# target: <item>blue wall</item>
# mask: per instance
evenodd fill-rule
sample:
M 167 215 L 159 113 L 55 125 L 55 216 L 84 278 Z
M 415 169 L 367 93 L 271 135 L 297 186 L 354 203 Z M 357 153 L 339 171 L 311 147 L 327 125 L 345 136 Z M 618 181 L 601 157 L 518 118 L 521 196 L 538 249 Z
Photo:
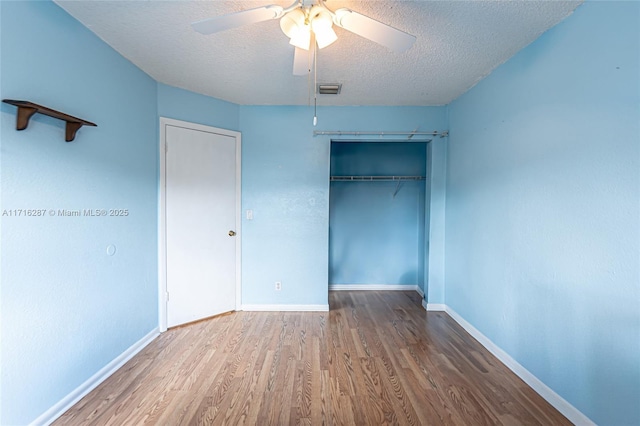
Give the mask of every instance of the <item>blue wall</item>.
M 328 248 L 330 141 L 328 136 L 313 137 L 312 109 L 307 107 L 271 107 L 241 106 L 240 111 L 240 126 L 243 136 L 243 210 L 254 210 L 254 220 L 243 219 L 242 255 L 243 259 L 243 279 L 242 304 L 285 304 L 326 305 L 328 293 Z M 325 107 L 318 110 L 318 127 L 314 130 L 338 130 L 383 131 L 413 129 L 427 130 L 446 129 L 446 107 Z M 274 288 L 274 281 L 282 281 L 282 290 L 277 292 Z
M 640 165 L 639 95 L 640 9 L 639 2 L 587 2 L 565 21 L 542 36 L 450 106 L 450 133 L 446 201 L 446 303 L 575 407 L 597 423 L 611 425 L 640 424 L 640 283 L 639 271 Z
M 329 254 L 329 284 L 360 284 L 417 285 L 423 289 L 425 254 L 424 230 L 425 226 L 425 181 L 406 181 L 399 184 L 393 181 L 353 182 L 334 181 L 330 183 Z M 331 145 L 331 174 L 337 176 L 426 176 L 426 143 L 370 142 L 338 142 Z
M 158 113 L 159 117 L 171 118 L 225 129 L 239 131 L 239 106 L 235 104 L 160 83 L 157 83 L 157 90 Z
M 426 276 L 424 292 L 426 301 L 431 304 L 444 304 L 445 300 L 445 252 L 446 170 L 448 138 L 437 138 L 428 145 L 427 160 L 427 175 L 428 179 L 426 205 L 426 232 L 427 236 L 425 254 L 426 254 L 425 271 Z
M 40 415 L 157 326 L 157 126 L 156 83 L 110 48 L 52 2 L 9 2 L 1 1 L 1 68 L 0 93 L 2 98 L 30 100 L 97 123 L 99 127 L 82 127 L 72 143 L 64 143 L 64 123 L 38 114 L 33 117 L 28 128 L 20 133 L 15 130 L 16 108 L 5 104 L 0 108 L 2 190 L 1 209 L 129 209 L 128 217 L 27 217 L 2 217 L 1 302 L 2 317 L 1 328 L 1 424 L 26 424 Z M 116 247 L 115 256 L 106 255 L 109 244 Z

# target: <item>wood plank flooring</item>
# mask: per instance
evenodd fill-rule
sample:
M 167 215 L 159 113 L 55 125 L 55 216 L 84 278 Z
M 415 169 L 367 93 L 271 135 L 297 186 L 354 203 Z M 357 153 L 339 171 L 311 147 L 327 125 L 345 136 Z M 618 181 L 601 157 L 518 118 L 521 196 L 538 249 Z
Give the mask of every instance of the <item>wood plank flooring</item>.
M 58 419 L 54 425 L 157 425 L 285 425 L 289 424 L 318 425 L 534 425 L 567 425 L 572 424 L 481 346 L 445 313 L 424 311 L 415 292 L 340 291 L 330 293 L 330 313 L 294 313 L 240 312 L 168 331 L 160 336 L 113 375 Z

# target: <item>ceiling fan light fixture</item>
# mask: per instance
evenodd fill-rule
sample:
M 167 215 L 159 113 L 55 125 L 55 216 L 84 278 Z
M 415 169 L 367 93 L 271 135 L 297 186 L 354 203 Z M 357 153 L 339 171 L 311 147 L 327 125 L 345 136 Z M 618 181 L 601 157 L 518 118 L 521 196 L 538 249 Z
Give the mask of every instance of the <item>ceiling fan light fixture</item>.
M 333 24 L 332 16 L 325 10 L 317 6 L 314 6 L 309 13 L 312 29 L 315 31 L 321 31 L 327 28 L 331 28 Z
M 290 44 L 305 50 L 309 50 L 311 43 L 311 31 L 307 26 L 306 28 L 302 28 L 298 30 L 290 40 Z
M 302 9 L 295 9 L 285 15 L 280 20 L 280 25 L 283 32 L 286 36 L 290 38 L 290 44 L 291 44 L 302 49 L 309 50 L 311 39 L 311 28 L 304 12 Z
M 314 31 L 319 48 L 322 49 L 326 47 L 336 41 L 338 37 L 334 30 L 332 28 L 328 28 L 321 31 Z
M 290 44 L 305 50 L 309 50 L 312 42 L 311 36 L 314 35 L 319 48 L 321 49 L 331 44 L 337 40 L 337 35 L 333 29 L 333 20 L 331 14 L 324 8 L 317 6 L 313 6 L 310 10 L 306 11 L 301 8 L 295 9 L 285 14 L 280 20 L 280 26 L 284 34 L 290 38 Z
M 318 47 L 321 49 L 331 44 L 337 40 L 337 36 L 332 27 L 334 25 L 330 14 L 323 10 L 319 10 L 311 20 L 311 28 L 316 36 L 316 39 L 318 43 Z M 312 8 L 312 14 L 314 11 Z
M 283 16 L 280 20 L 280 25 L 281 29 L 286 36 L 292 39 L 301 29 L 305 27 L 305 17 L 304 12 L 300 9 L 294 9 L 288 13 Z

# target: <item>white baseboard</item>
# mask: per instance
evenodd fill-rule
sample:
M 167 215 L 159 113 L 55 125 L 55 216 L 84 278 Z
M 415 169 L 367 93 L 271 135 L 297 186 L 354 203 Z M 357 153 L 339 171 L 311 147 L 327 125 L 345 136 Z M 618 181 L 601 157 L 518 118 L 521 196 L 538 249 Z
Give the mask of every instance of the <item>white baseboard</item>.
M 515 360 L 508 354 L 448 306 L 444 305 L 433 305 L 439 308 L 444 306 L 444 310 L 462 327 L 490 352 L 555 408 L 574 424 L 584 426 L 595 426 L 595 423 L 576 408 L 560 396 Z M 430 309 L 431 304 L 427 304 L 427 310 L 443 310 L 443 309 Z
M 290 312 L 288 311 L 297 312 L 305 312 L 312 311 L 324 312 L 329 311 L 329 305 L 291 305 L 287 304 L 283 305 L 271 304 L 242 304 L 242 311 L 268 311 L 272 312 L 275 311 Z
M 419 287 L 421 286 L 416 286 L 415 290 L 423 299 L 425 295 L 425 294 L 423 290 Z
M 447 311 L 447 306 L 444 304 L 426 303 L 426 300 L 423 304 L 423 305 L 427 311 Z
M 103 382 L 156 338 L 160 334 L 157 327 L 145 336 L 126 350 L 61 400 L 42 414 L 31 423 L 31 425 L 49 425 L 90 392 Z
M 405 285 L 383 284 L 329 284 L 329 291 L 344 291 L 363 290 L 372 291 L 370 290 L 379 291 L 416 291 L 420 292 L 418 285 Z

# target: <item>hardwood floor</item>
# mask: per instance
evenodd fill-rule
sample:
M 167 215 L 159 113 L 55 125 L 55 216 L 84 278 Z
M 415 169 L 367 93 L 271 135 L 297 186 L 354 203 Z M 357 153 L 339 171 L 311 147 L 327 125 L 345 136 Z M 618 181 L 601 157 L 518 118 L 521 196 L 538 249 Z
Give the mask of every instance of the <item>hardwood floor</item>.
M 284 425 L 290 424 L 329 425 L 381 425 L 385 424 L 434 425 L 521 425 L 526 424 L 561 425 L 572 424 L 481 346 L 445 313 L 424 311 L 415 292 L 340 291 L 330 293 L 330 313 L 294 313 L 240 312 L 168 331 L 159 337 L 54 423 L 58 425 L 130 425 L 134 424 L 189 425 L 211 424 Z

